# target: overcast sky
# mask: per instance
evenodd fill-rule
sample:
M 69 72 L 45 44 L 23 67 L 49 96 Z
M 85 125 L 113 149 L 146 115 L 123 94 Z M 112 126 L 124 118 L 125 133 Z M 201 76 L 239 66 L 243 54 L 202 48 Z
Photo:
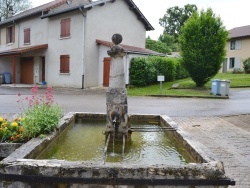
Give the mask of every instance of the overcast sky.
M 220 16 L 225 26 L 228 30 L 233 28 L 248 25 L 250 25 L 249 9 L 250 1 L 248 0 L 152 0 L 133 0 L 134 2 L 155 29 L 156 30 L 147 32 L 147 34 L 153 39 L 158 39 L 159 35 L 163 33 L 163 28 L 159 24 L 159 18 L 163 17 L 167 9 L 174 6 L 184 7 L 184 5 L 189 4 L 195 4 L 199 10 L 204 9 L 206 10 L 209 6 L 217 16 Z M 53 0 L 31 0 L 34 7 L 51 1 Z

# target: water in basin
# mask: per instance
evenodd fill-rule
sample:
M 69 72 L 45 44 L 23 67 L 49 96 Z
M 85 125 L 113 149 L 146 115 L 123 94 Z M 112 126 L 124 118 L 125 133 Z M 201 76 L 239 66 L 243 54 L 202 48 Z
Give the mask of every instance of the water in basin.
M 179 145 L 169 138 L 168 133 L 164 132 L 158 124 L 150 124 L 147 122 L 142 123 L 131 123 L 131 127 L 141 127 L 146 132 L 132 132 L 131 141 L 126 142 L 124 157 L 122 160 L 122 142 L 114 142 L 110 140 L 109 146 L 107 154 L 106 162 L 121 162 L 125 164 L 136 164 L 140 165 L 147 164 L 151 165 L 160 164 L 176 165 L 181 164 L 185 164 L 191 160 L 182 154 L 182 149 L 177 147 Z M 41 159 L 58 159 L 72 161 L 84 161 L 88 162 L 103 163 L 103 156 L 105 144 L 105 137 L 102 132 L 103 132 L 105 121 L 92 121 L 84 121 L 84 123 L 77 123 L 69 130 L 61 135 L 56 142 L 47 148 L 38 158 Z

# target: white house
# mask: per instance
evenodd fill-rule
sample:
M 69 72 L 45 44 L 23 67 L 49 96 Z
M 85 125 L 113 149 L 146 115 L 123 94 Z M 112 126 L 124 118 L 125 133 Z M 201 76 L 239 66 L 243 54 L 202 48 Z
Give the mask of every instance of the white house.
M 1 35 L 0 42 L 0 75 L 7 72 L 11 74 L 11 83 L 34 84 L 46 81 L 49 86 L 84 88 L 103 85 L 104 74 L 104 60 L 109 57 L 106 55 L 109 41 L 114 33 L 120 33 L 123 37 L 123 43 L 130 46 L 126 58 L 130 59 L 132 54 L 148 55 L 157 53 L 145 49 L 145 41 L 146 31 L 154 29 L 132 0 L 101 0 L 97 1 L 85 0 L 56 0 L 43 5 L 20 13 L 0 22 L 0 31 Z M 128 66 L 126 77 L 128 83 Z

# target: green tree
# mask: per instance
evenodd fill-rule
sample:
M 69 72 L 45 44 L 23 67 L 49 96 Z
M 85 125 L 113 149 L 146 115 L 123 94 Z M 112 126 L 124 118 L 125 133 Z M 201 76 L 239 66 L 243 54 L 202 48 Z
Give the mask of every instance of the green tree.
M 148 37 L 146 40 L 146 48 L 148 48 L 149 49 L 157 52 L 167 54 L 165 53 L 169 54 L 171 53 L 171 49 L 164 43 L 160 41 L 153 40 Z
M 200 13 L 195 13 L 190 17 L 186 23 L 182 28 L 181 33 L 179 38 L 181 53 L 183 60 L 184 67 L 185 67 L 192 79 L 196 84 L 197 87 L 201 87 L 217 74 L 225 57 L 226 52 L 225 49 L 226 42 L 228 35 L 228 33 L 223 24 L 220 18 L 213 13 L 212 9 L 208 9 L 207 11 L 202 10 Z
M 174 37 L 176 41 L 174 42 L 176 42 L 180 33 L 180 29 L 192 14 L 197 11 L 197 6 L 192 4 L 187 4 L 183 8 L 176 6 L 172 7 L 167 9 L 166 13 L 163 17 L 159 19 L 159 23 L 163 28 L 164 26 L 164 33 L 174 36 Z
M 172 51 L 177 52 L 175 51 L 179 51 L 179 48 L 178 43 L 175 42 L 175 38 L 173 36 L 166 33 L 163 33 L 163 34 L 159 36 L 158 40 L 161 41 L 161 42 L 166 44 L 171 50 Z
M 8 18 L 10 14 L 14 15 L 15 14 L 28 9 L 31 8 L 31 1 L 29 0 L 0 0 L 0 19 L 3 20 L 4 20 Z

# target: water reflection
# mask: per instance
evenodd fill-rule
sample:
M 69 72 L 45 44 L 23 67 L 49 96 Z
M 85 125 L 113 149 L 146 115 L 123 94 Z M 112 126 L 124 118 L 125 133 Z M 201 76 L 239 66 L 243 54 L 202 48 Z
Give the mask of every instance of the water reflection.
M 180 153 L 176 150 L 174 142 L 169 140 L 165 133 L 159 129 L 161 129 L 158 125 L 136 124 L 130 125 L 134 127 L 136 126 L 141 127 L 146 130 L 150 127 L 157 131 L 153 132 L 133 132 L 131 137 L 131 141 L 126 142 L 124 159 L 122 161 L 122 142 L 115 142 L 113 147 L 112 140 L 109 145 L 106 162 L 121 162 L 125 164 L 145 164 L 152 165 L 159 164 L 176 165 L 185 164 L 186 161 Z M 59 159 L 73 161 L 79 161 L 98 162 L 102 163 L 103 157 L 103 152 L 105 144 L 105 135 L 101 134 L 104 128 L 104 122 L 97 121 L 77 124 L 65 134 L 61 136 L 57 143 L 49 148 L 44 154 L 38 158 L 43 159 Z

